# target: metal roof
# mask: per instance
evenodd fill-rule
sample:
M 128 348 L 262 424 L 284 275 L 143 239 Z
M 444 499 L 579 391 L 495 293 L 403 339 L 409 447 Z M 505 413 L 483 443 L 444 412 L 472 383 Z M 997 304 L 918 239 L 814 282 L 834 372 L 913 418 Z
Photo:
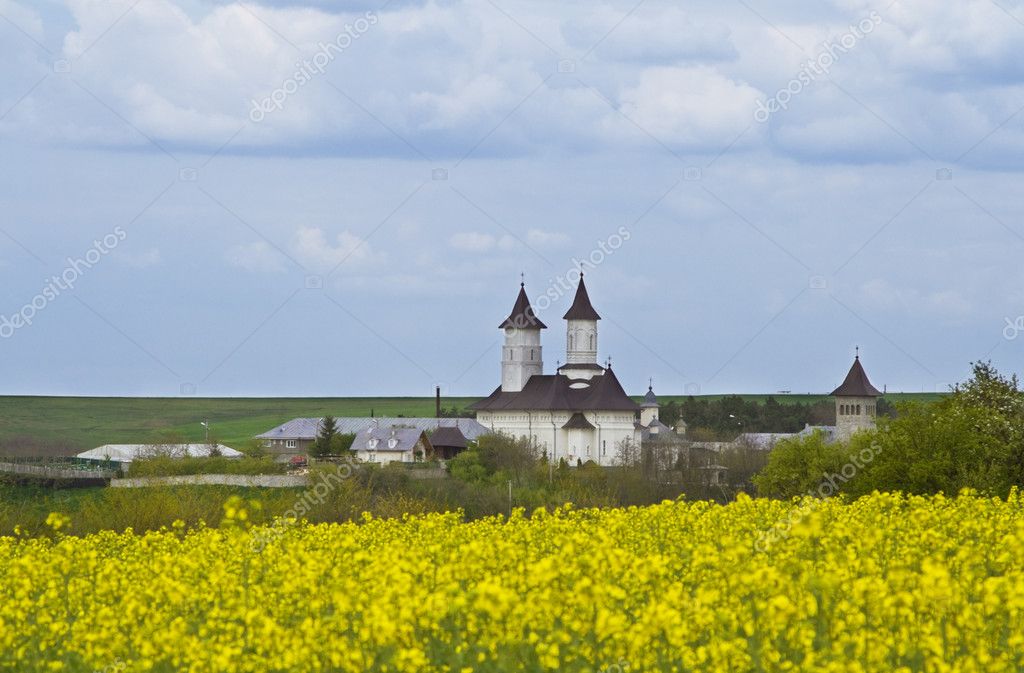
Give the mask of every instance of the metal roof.
M 357 434 L 376 426 L 383 428 L 400 427 L 411 428 L 426 432 L 442 427 L 459 427 L 468 440 L 475 440 L 482 435 L 490 433 L 489 429 L 473 419 L 459 418 L 380 418 L 358 417 L 335 417 L 338 434 Z M 317 435 L 323 418 L 296 418 L 257 436 L 258 439 L 299 440 L 314 440 Z
M 534 375 L 529 379 L 521 392 L 505 392 L 499 387 L 487 398 L 470 406 L 474 410 L 500 411 L 505 410 L 540 411 L 548 410 L 559 411 L 636 411 L 640 407 L 628 397 L 612 370 L 608 368 L 604 373 L 587 381 L 573 380 L 563 375 Z
M 593 307 L 584 281 L 582 272 L 573 304 L 568 311 L 562 318 L 566 320 L 601 320 L 600 316 Z
M 659 407 L 658 399 L 651 386 L 645 396 L 644 401 L 641 408 L 648 408 Z
M 357 434 L 351 446 L 351 451 L 402 452 L 414 451 L 419 441 L 423 438 L 429 450 L 429 440 L 424 439 L 424 432 L 418 429 L 390 427 L 391 428 L 370 428 Z M 375 446 L 372 442 L 376 442 Z
M 525 291 L 525 285 L 521 284 L 520 291 L 511 314 L 499 327 L 501 329 L 546 329 L 546 325 L 537 317 Z
M 568 429 L 591 430 L 596 429 L 594 425 L 580 412 L 577 412 L 572 415 L 567 423 L 562 426 L 562 429 Z
M 436 429 L 430 436 L 431 443 L 434 447 L 463 448 L 467 448 L 467 439 L 459 427 L 442 427 Z
M 108 444 L 77 454 L 78 458 L 97 460 L 109 460 L 123 463 L 156 456 L 167 456 L 175 458 L 190 457 L 210 457 L 213 446 L 217 448 L 221 456 L 231 458 L 241 457 L 245 455 L 234 449 L 222 445 L 204 444 Z
M 861 363 L 858 355 L 850 369 L 846 378 L 842 384 L 830 394 L 834 396 L 867 397 L 877 397 L 883 394 L 871 384 Z

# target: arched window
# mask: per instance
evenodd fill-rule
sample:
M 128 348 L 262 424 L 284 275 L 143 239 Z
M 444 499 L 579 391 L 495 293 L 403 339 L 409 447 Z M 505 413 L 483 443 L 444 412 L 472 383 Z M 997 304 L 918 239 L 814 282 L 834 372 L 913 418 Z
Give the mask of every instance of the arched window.
M 856 405 L 856 415 L 860 415 L 861 413 L 861 405 L 857 404 L 859 405 Z
M 535 358 L 535 350 L 533 349 L 531 349 L 530 354 L 530 359 L 532 362 Z
M 592 350 L 591 351 L 595 350 L 595 336 L 592 332 L 589 336 L 589 350 Z

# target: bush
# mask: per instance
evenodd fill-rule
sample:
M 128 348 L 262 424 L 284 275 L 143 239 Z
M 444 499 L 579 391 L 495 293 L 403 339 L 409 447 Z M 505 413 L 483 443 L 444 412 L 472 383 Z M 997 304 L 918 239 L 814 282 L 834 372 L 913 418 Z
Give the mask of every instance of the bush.
M 254 475 L 263 474 L 281 474 L 286 472 L 288 466 L 276 463 L 270 456 L 237 458 L 215 457 L 190 457 L 174 458 L 167 456 L 155 456 L 131 462 L 128 472 L 130 477 L 184 476 L 206 474 Z
M 753 479 L 759 495 L 786 499 L 803 495 L 816 494 L 828 475 L 840 472 L 848 459 L 848 446 L 842 442 L 829 443 L 822 432 L 815 432 L 809 435 L 784 439 L 778 442 L 771 451 L 768 463 Z

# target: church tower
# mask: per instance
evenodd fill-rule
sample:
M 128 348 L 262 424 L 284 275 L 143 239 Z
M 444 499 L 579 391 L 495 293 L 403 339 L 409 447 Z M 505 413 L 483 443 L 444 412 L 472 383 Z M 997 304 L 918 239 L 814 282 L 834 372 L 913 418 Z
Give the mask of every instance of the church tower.
M 660 406 L 656 395 L 653 390 L 653 382 L 652 382 L 641 406 L 641 411 L 640 424 L 645 427 L 649 427 L 653 422 L 659 420 L 659 412 Z
M 597 362 L 598 342 L 598 321 L 602 319 L 592 306 L 582 273 L 581 272 L 578 288 L 572 305 L 564 317 L 567 322 L 567 363 L 559 372 L 575 379 L 590 379 L 604 370 Z
M 505 343 L 503 347 L 502 366 L 502 392 L 520 392 L 532 376 L 543 374 L 543 364 L 541 338 L 541 330 L 547 326 L 537 318 L 525 291 L 525 284 L 521 283 L 520 291 L 511 314 L 499 327 L 505 331 Z
M 881 394 L 870 382 L 860 361 L 858 348 L 855 360 L 844 382 L 831 393 L 836 402 L 836 417 L 837 439 L 847 440 L 857 431 L 874 429 L 876 425 L 876 407 L 877 399 Z

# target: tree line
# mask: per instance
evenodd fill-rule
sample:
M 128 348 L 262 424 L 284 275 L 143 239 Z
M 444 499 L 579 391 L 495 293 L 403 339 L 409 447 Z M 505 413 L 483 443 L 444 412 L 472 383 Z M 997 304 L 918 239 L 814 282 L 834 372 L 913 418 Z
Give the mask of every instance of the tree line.
M 811 403 L 797 402 L 780 402 L 770 395 L 763 403 L 736 395 L 731 395 L 716 399 L 686 397 L 680 402 L 671 400 L 661 405 L 659 411 L 659 419 L 668 426 L 675 427 L 680 419 L 687 424 L 689 438 L 697 440 L 722 440 L 727 441 L 744 432 L 770 432 L 777 433 L 798 432 L 808 425 L 835 425 L 835 403 L 830 399 Z M 878 410 L 879 415 L 890 415 L 894 409 L 883 399 L 879 399 Z

